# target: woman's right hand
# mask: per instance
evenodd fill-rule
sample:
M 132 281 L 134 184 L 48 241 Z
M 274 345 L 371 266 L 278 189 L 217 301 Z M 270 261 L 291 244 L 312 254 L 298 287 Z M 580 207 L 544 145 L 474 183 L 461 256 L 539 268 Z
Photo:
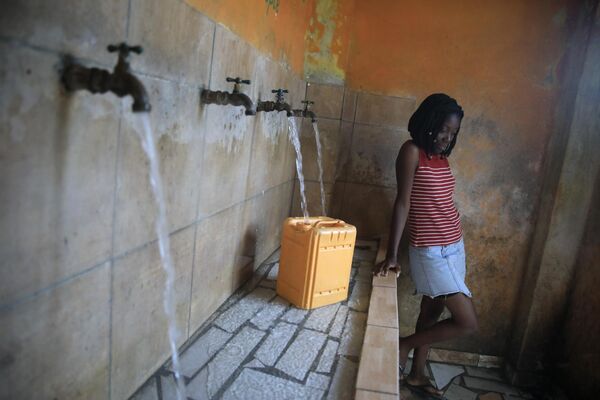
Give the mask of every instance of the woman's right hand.
M 395 273 L 397 278 L 401 272 L 401 268 L 400 264 L 396 261 L 386 259 L 380 263 L 376 266 L 374 272 L 374 276 L 383 276 L 383 277 L 387 276 L 388 271 Z

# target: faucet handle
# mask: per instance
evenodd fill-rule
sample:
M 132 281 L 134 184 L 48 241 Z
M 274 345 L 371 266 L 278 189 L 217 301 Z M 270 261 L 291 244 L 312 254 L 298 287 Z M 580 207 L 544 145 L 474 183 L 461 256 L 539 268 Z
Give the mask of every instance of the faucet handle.
M 237 84 L 251 84 L 251 81 L 248 79 L 244 80 L 239 77 L 234 78 L 228 77 L 226 79 L 227 82 L 233 82 Z
M 300 102 L 303 104 L 304 104 L 304 110 L 305 112 L 309 110 L 310 106 L 314 104 L 316 102 L 308 100 L 304 100 Z
M 125 56 L 126 57 L 131 52 L 138 54 L 140 54 L 143 52 L 143 48 L 139 45 L 134 46 L 130 46 L 123 42 L 118 45 L 116 45 L 112 44 L 107 46 L 107 50 L 112 53 L 112 52 L 116 52 L 118 51 L 121 56 Z
M 288 91 L 287 89 L 277 88 L 279 89 L 274 89 L 270 92 L 275 93 L 276 98 L 276 102 L 280 103 L 284 102 L 284 93 L 288 93 Z

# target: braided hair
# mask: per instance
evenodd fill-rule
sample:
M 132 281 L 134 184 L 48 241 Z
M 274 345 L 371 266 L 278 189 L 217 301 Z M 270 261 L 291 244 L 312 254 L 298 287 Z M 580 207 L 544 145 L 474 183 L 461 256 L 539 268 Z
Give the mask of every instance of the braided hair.
M 434 152 L 434 143 L 446 120 L 450 115 L 455 114 L 461 119 L 464 115 L 463 110 L 456 100 L 445 94 L 441 93 L 437 93 L 429 96 L 422 102 L 410 118 L 408 126 L 408 130 L 413 141 L 417 146 L 425 150 L 426 154 L 430 157 Z M 440 154 L 444 157 L 449 156 L 457 140 L 458 130 L 450 145 Z

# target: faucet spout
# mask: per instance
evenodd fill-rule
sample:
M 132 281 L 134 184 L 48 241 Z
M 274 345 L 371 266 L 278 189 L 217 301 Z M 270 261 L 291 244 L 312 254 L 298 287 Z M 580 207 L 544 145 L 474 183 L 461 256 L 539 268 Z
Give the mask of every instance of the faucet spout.
M 315 102 L 311 101 L 305 100 L 301 102 L 304 104 L 304 109 L 300 109 L 292 110 L 293 115 L 297 117 L 308 118 L 310 118 L 312 123 L 316 123 L 317 121 L 317 117 L 315 113 L 313 111 L 309 110 L 309 107 Z
M 288 118 L 289 117 L 293 116 L 292 110 L 290 105 L 287 103 L 281 103 L 279 104 L 278 105 L 278 111 L 285 111 Z
M 317 121 L 317 117 L 315 113 L 312 111 L 308 110 L 304 112 L 305 114 L 304 118 L 310 118 L 312 123 L 316 123 Z
M 109 89 L 111 91 L 121 97 L 129 95 L 133 98 L 132 111 L 135 112 L 149 112 L 151 108 L 147 92 L 144 86 L 137 77 L 136 77 L 129 72 L 121 76 L 116 76 L 113 73 L 113 83 Z
M 245 109 L 245 115 L 256 115 L 256 109 L 251 99 L 246 94 L 238 92 L 239 93 L 231 93 L 223 91 L 212 91 L 205 88 L 201 93 L 201 102 L 205 104 L 230 105 L 235 106 L 243 106 Z
M 205 104 L 230 105 L 235 106 L 243 106 L 245 109 L 245 115 L 255 115 L 257 110 L 252 100 L 245 94 L 240 92 L 240 84 L 251 84 L 250 80 L 243 80 L 239 78 L 231 78 L 227 77 L 226 81 L 235 83 L 233 91 L 231 93 L 224 91 L 213 91 L 206 89 L 202 90 L 201 95 L 201 102 Z
M 274 111 L 278 112 L 285 111 L 288 118 L 294 116 L 293 112 L 290 105 L 284 101 L 283 94 L 289 92 L 284 89 L 276 89 L 271 92 L 276 94 L 276 101 L 259 101 L 257 105 L 257 112 L 270 112 Z
M 229 99 L 230 97 L 230 103 L 235 106 L 243 106 L 245 109 L 245 115 L 256 115 L 256 110 L 252 100 L 246 94 L 237 92 L 239 93 L 234 93 L 230 94 Z
M 111 45 L 108 47 L 109 52 L 119 51 L 119 59 L 112 73 L 106 70 L 97 68 L 87 68 L 75 62 L 70 58 L 66 58 L 61 80 L 68 91 L 83 90 L 87 90 L 93 93 L 102 93 L 111 92 L 119 97 L 123 97 L 129 95 L 133 98 L 132 112 L 149 112 L 151 108 L 149 97 L 145 88 L 141 81 L 131 73 L 127 57 L 130 51 L 140 54 L 143 49 L 139 46 L 128 47 L 124 42 L 118 46 Z

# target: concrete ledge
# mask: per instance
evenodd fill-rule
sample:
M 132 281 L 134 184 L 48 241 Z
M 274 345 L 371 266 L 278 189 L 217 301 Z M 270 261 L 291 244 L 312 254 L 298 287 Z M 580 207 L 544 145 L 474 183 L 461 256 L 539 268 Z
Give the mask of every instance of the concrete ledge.
M 396 395 L 392 395 L 383 393 L 364 390 L 358 390 L 356 391 L 355 400 L 392 400 L 400 398 Z
M 398 329 L 398 319 L 397 296 L 397 292 L 395 287 L 387 287 L 375 286 L 375 283 L 372 289 L 367 323 L 368 325 L 392 328 Z
M 398 314 L 396 284 L 396 277 L 393 273 L 385 277 L 374 277 L 372 281 L 373 288 L 370 301 L 367 324 L 361 354 L 356 384 L 355 398 L 363 400 L 376 399 L 399 399 L 398 362 L 398 340 L 399 336 L 398 323 Z M 384 259 L 387 241 L 384 237 L 380 242 L 376 262 L 377 264 Z
M 394 328 L 380 327 L 367 324 L 361 355 L 356 386 L 357 389 L 361 389 L 385 393 L 398 395 L 399 391 L 398 380 L 398 330 Z

